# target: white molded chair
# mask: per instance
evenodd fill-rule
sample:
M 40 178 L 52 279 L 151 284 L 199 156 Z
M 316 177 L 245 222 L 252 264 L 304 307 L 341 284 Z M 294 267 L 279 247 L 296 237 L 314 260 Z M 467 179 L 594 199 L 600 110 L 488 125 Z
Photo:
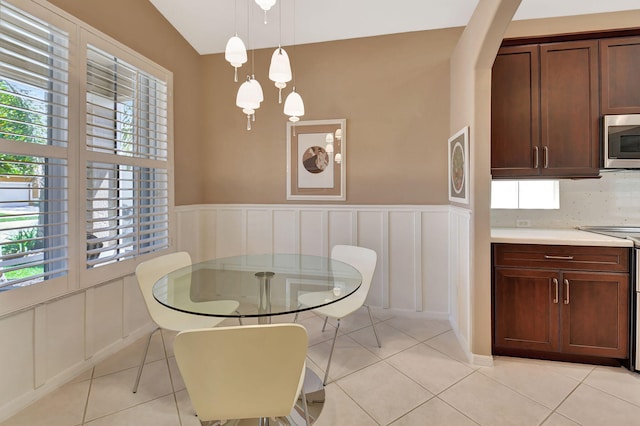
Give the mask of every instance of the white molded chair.
M 284 418 L 291 413 L 300 394 L 303 406 L 305 420 L 309 425 L 306 396 L 302 395 L 308 339 L 305 328 L 297 324 L 265 324 L 192 330 L 180 332 L 174 340 L 174 351 L 177 364 L 193 406 L 201 423 L 231 419 L 261 418 L 260 424 L 268 424 L 268 418 Z
M 358 270 L 362 276 L 362 282 L 359 288 L 351 295 L 332 304 L 314 309 L 312 311 L 326 317 L 322 331 L 324 331 L 329 317 L 337 319 L 337 323 L 327 364 L 323 384 L 327 384 L 330 366 L 335 345 L 341 318 L 345 317 L 363 306 L 367 308 L 378 347 L 381 347 L 381 345 L 370 308 L 364 303 L 368 294 L 375 269 L 377 260 L 377 256 L 376 252 L 370 249 L 362 247 L 345 245 L 337 245 L 332 248 L 331 258 L 343 262 L 352 266 Z M 315 303 L 312 301 L 318 298 L 322 299 L 333 298 L 332 291 L 327 292 L 317 292 L 302 294 L 298 299 L 299 304 L 311 306 Z
M 225 319 L 219 318 L 190 314 L 171 309 L 161 304 L 153 297 L 152 290 L 153 286 L 160 278 L 168 273 L 192 264 L 190 255 L 186 252 L 178 252 L 157 257 L 139 264 L 136 269 L 135 274 L 149 314 L 157 326 L 150 334 L 146 343 L 133 389 L 136 394 L 139 383 L 149 347 L 153 334 L 161 328 L 173 331 L 178 331 L 215 326 Z M 207 304 L 214 304 L 217 311 L 230 313 L 236 311 L 239 305 L 237 301 L 206 301 Z

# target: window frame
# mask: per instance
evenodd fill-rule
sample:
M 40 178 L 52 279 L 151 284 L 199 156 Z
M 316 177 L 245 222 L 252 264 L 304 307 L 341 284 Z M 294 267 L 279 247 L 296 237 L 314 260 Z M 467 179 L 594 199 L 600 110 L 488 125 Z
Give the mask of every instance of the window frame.
M 161 254 L 175 250 L 174 152 L 173 127 L 173 73 L 64 11 L 44 1 L 1 0 L 39 19 L 66 31 L 69 35 L 68 144 L 66 149 L 68 189 L 68 274 L 23 287 L 0 292 L 0 316 L 9 313 L 132 274 L 139 263 Z M 85 214 L 87 177 L 86 172 L 87 159 L 86 148 L 86 100 L 87 42 L 119 57 L 135 67 L 166 82 L 167 88 L 167 159 L 166 163 L 168 195 L 168 249 L 149 253 L 93 269 L 86 269 L 86 248 Z M 40 147 L 13 147 L 5 152 L 19 155 L 42 156 Z M 6 148 L 7 144 L 0 140 L 0 149 Z M 64 148 L 50 147 L 59 150 Z

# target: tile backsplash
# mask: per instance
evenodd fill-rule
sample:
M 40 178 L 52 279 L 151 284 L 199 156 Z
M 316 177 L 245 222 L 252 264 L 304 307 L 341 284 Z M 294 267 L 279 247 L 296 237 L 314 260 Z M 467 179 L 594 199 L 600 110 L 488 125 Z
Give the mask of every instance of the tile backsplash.
M 566 179 L 560 180 L 560 209 L 556 210 L 491 209 L 491 227 L 516 227 L 516 220 L 530 221 L 531 228 L 560 228 L 575 227 L 581 225 L 631 225 L 640 226 L 640 170 L 625 170 L 621 171 L 601 171 L 601 179 L 580 179 L 576 180 Z

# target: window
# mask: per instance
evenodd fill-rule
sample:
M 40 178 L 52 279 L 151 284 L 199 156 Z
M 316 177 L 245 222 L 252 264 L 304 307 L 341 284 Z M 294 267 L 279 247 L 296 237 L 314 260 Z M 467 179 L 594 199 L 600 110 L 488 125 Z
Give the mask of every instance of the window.
M 140 256 L 168 248 L 171 197 L 170 160 L 170 98 L 172 79 L 169 72 L 62 12 L 36 2 L 21 2 L 22 11 L 8 0 L 0 0 L 0 291 L 19 288 L 25 289 L 1 294 L 30 294 L 32 303 L 78 287 L 81 277 L 84 286 L 131 273 Z M 28 288 L 48 289 L 37 295 Z M 21 306 L 27 300 L 19 296 Z
M 68 93 L 69 37 L 66 32 L 25 13 L 5 2 L 0 2 L 0 22 L 2 45 L 0 52 L 0 290 L 24 286 L 66 275 L 68 270 L 68 213 Z
M 87 216 L 86 229 L 88 241 L 87 268 L 105 265 L 168 247 L 168 205 L 167 128 L 167 84 L 115 56 L 90 45 L 87 50 L 86 133 L 87 165 Z
M 493 180 L 491 186 L 491 209 L 559 209 L 559 181 L 555 180 L 524 180 L 520 181 L 498 180 Z

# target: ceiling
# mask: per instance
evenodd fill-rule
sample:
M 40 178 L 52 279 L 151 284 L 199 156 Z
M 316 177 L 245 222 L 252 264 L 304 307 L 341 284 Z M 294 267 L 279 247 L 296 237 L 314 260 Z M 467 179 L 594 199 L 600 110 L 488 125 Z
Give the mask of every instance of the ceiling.
M 451 27 L 465 26 L 479 0 L 302 0 L 278 0 L 267 14 L 268 24 L 264 24 L 264 12 L 251 0 L 149 0 L 200 54 L 220 53 L 224 51 L 227 40 L 237 32 L 249 49 L 291 45 Z M 514 18 L 515 20 L 554 17 L 639 9 L 639 0 L 523 0 Z

